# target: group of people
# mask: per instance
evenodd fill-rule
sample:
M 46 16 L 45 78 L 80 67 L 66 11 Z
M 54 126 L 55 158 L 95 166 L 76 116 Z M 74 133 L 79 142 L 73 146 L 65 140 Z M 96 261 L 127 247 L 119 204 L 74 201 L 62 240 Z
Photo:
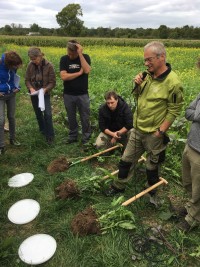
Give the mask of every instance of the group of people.
M 112 196 L 118 193 L 123 193 L 130 178 L 130 170 L 134 168 L 142 154 L 146 151 L 146 173 L 148 186 L 152 186 L 159 181 L 159 172 L 161 163 L 165 161 L 165 152 L 169 139 L 167 132 L 170 127 L 181 111 L 183 102 L 183 90 L 182 85 L 177 75 L 172 69 L 170 64 L 166 62 L 166 51 L 162 42 L 154 41 L 147 44 L 144 48 L 144 64 L 147 70 L 134 78 L 135 86 L 133 90 L 136 100 L 136 107 L 134 115 L 126 102 L 114 91 L 108 91 L 105 95 L 105 101 L 99 109 L 99 127 L 101 132 L 97 138 L 95 144 L 97 148 L 101 148 L 113 145 L 117 142 L 121 142 L 124 146 L 123 154 L 119 163 L 119 172 L 117 177 L 105 192 L 106 196 Z M 60 76 L 63 81 L 64 90 L 63 96 L 69 124 L 69 133 L 67 143 L 70 144 L 78 141 L 78 125 L 76 117 L 78 109 L 82 128 L 82 143 L 86 144 L 90 139 L 91 135 L 90 114 L 90 104 L 88 92 L 88 75 L 91 70 L 91 61 L 89 55 L 83 53 L 83 48 L 76 40 L 72 40 L 67 43 L 67 54 L 60 58 Z M 192 124 L 183 155 L 183 169 L 182 174 L 183 184 L 189 196 L 189 201 L 181 211 L 184 216 L 179 225 L 180 230 L 187 231 L 199 224 L 200 220 L 200 106 L 200 94 L 186 110 L 186 117 Z M 50 98 L 50 93 L 57 83 L 54 69 L 51 63 L 46 60 L 39 47 L 31 47 L 28 52 L 30 60 L 26 71 L 25 80 L 38 123 L 40 132 L 45 135 L 47 141 L 50 145 L 54 139 L 54 130 L 52 120 L 52 114 Z M 21 89 L 15 83 L 16 70 L 23 64 L 20 57 L 16 52 L 10 51 L 3 54 L 0 61 L 0 155 L 5 152 L 4 130 L 5 118 L 5 105 L 7 105 L 7 112 L 10 134 L 10 144 L 19 145 L 15 138 L 15 95 Z M 40 96 L 44 103 L 43 110 L 40 105 Z M 155 190 L 149 193 L 155 196 Z

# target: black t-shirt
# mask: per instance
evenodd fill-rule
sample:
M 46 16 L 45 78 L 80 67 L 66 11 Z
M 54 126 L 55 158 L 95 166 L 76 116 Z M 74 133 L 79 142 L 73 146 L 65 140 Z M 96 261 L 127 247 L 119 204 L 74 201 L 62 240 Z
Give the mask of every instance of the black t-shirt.
M 64 88 L 64 94 L 73 95 L 78 95 L 87 94 L 88 92 L 88 74 L 83 74 L 78 77 L 72 80 L 66 81 L 63 82 Z M 72 60 L 71 61 L 68 55 L 64 55 L 66 56 L 62 56 L 60 60 L 60 71 L 66 70 L 68 73 L 72 73 L 79 72 L 81 68 L 81 64 L 80 59 L 78 56 L 76 59 Z M 82 54 L 89 65 L 91 64 L 90 57 L 86 54 Z

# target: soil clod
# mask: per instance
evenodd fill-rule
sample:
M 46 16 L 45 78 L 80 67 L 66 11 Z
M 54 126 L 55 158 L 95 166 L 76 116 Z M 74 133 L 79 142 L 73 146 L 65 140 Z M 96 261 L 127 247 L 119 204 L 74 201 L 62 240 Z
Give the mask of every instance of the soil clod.
M 55 189 L 57 199 L 58 198 L 63 199 L 72 198 L 76 198 L 80 196 L 80 190 L 79 190 L 77 185 L 76 182 L 70 179 L 69 179 L 65 181 L 61 184 Z
M 85 236 L 85 235 L 94 234 L 100 234 L 100 226 L 97 220 L 98 217 L 92 207 L 88 207 L 83 211 L 78 213 L 73 219 L 71 223 L 71 228 L 74 235 Z
M 71 162 L 69 162 L 64 156 L 59 158 L 58 158 L 52 161 L 47 168 L 48 173 L 53 174 L 57 172 L 62 172 L 69 168 L 71 164 Z

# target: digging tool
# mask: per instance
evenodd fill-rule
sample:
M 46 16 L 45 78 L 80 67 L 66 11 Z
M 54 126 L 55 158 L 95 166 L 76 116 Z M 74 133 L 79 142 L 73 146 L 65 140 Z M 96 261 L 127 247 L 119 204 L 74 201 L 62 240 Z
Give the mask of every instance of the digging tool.
M 151 191 L 162 184 L 166 184 L 165 185 L 169 183 L 163 178 L 161 176 L 160 179 L 159 177 L 160 181 L 150 187 L 143 191 L 133 197 L 122 203 L 122 206 L 126 206 L 133 202 L 147 193 Z
M 101 179 L 102 181 L 107 179 L 111 176 L 110 175 L 114 175 L 118 173 L 119 171 L 120 170 L 116 170 L 114 171 L 109 175 L 107 175 L 105 176 Z M 142 156 L 141 157 L 138 161 L 138 162 L 145 161 L 146 161 L 146 158 Z
M 111 147 L 107 149 L 94 154 L 86 157 L 82 159 L 75 162 L 69 162 L 69 167 L 70 167 L 79 163 L 86 161 L 95 157 L 97 157 L 103 154 L 111 151 L 115 149 L 121 147 L 122 149 L 123 145 L 119 143 L 120 144 Z

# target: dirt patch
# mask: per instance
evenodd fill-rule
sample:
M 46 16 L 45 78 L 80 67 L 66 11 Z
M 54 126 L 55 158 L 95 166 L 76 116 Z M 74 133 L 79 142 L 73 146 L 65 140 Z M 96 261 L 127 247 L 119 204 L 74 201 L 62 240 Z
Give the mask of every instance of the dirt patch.
M 97 220 L 98 217 L 92 207 L 87 207 L 85 210 L 77 214 L 73 219 L 71 223 L 71 228 L 74 235 L 85 236 L 85 235 L 94 234 L 100 234 L 100 226 Z
M 70 179 L 69 179 L 65 181 L 61 184 L 55 189 L 56 197 L 57 198 L 63 199 L 72 198 L 76 198 L 80 196 L 80 190 L 79 190 L 77 185 L 76 182 Z
M 47 169 L 48 173 L 52 174 L 58 172 L 62 172 L 69 168 L 71 163 L 63 156 L 63 157 L 58 158 L 54 160 L 48 165 Z

